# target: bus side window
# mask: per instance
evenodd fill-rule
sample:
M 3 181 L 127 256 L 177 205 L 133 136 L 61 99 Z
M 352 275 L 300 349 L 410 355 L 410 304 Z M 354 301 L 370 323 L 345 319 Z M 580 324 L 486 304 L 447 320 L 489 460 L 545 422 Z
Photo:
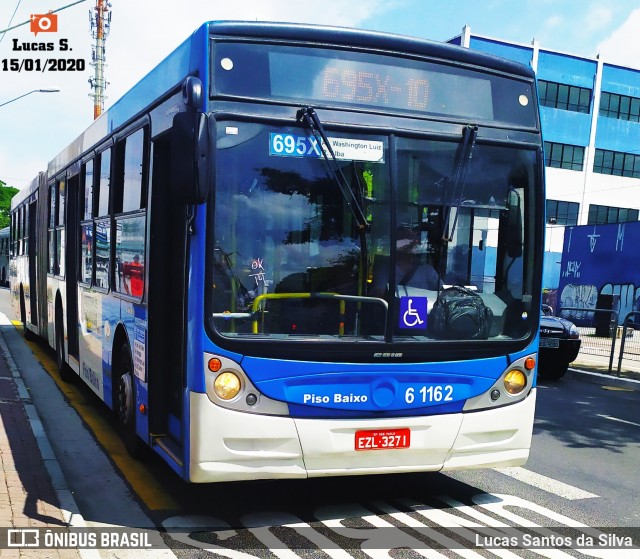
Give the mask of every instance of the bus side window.
M 66 178 L 64 175 L 56 180 L 56 184 L 58 207 L 58 214 L 56 220 L 56 231 L 55 235 L 56 243 L 56 252 L 55 273 L 60 276 L 65 276 L 65 260 L 66 242 L 65 235 L 66 213 Z M 25 225 L 27 224 L 26 215 L 25 216 Z
M 147 155 L 147 128 L 140 128 L 118 143 L 116 147 L 116 177 L 113 200 L 117 234 L 115 241 L 115 268 L 116 280 L 114 288 L 120 293 L 138 298 L 143 297 L 145 284 L 145 262 L 146 250 L 145 243 L 146 221 L 146 189 L 148 156 Z
M 52 274 L 56 273 L 56 246 L 55 231 L 57 211 L 57 191 L 55 182 L 49 185 L 49 208 L 48 231 L 48 273 Z M 20 241 L 18 241 L 18 254 L 21 254 Z M 20 232 L 18 229 L 18 238 L 20 238 Z
M 98 197 L 96 203 L 97 211 L 97 218 L 94 223 L 95 231 L 95 236 L 94 281 L 94 286 L 104 289 L 108 289 L 110 284 L 110 269 L 111 225 L 109 214 L 109 204 L 111 181 L 111 147 L 101 153 L 98 160 L 98 164 L 99 174 L 97 178 L 98 193 L 94 192 L 94 198 Z
M 90 285 L 92 281 L 93 271 L 94 227 L 93 221 L 94 211 L 93 193 L 94 185 L 94 160 L 90 159 L 84 164 L 83 183 L 83 190 L 84 194 L 81 198 L 81 203 L 83 206 L 81 212 L 81 245 L 80 268 L 80 281 L 85 284 Z

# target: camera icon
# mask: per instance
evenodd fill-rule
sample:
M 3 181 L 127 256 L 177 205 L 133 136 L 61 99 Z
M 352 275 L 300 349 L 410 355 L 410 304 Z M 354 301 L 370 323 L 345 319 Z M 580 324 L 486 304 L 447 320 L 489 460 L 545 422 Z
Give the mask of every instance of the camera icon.
M 46 14 L 32 14 L 30 20 L 30 31 L 36 35 L 40 32 L 58 32 L 58 16 L 50 12 Z

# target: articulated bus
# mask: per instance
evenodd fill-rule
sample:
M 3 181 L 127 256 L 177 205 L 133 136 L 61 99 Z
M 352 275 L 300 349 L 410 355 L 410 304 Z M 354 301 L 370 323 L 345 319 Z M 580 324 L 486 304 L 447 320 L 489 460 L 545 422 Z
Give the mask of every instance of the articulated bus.
M 321 26 L 222 21 L 205 23 L 63 151 L 13 200 L 11 227 L 11 296 L 27 337 L 43 337 L 55 351 L 63 380 L 83 380 L 113 411 L 126 446 L 132 454 L 154 451 L 183 479 L 194 482 L 428 471 L 522 465 L 529 455 L 534 415 L 544 220 L 544 167 L 535 77 L 531 68 L 459 47 L 400 36 Z

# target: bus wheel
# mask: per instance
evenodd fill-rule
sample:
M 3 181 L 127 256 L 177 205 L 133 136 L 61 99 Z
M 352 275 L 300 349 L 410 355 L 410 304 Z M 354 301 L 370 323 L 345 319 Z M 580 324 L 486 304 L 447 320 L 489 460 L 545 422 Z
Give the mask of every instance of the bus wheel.
M 27 328 L 26 311 L 26 306 L 24 298 L 24 294 L 21 286 L 20 304 L 21 320 L 23 327 L 23 333 L 25 340 L 29 341 L 33 341 L 35 339 L 35 335 L 32 331 Z
M 59 320 L 56 323 L 56 360 L 58 372 L 61 379 L 65 382 L 69 383 L 74 381 L 76 376 L 74 372 L 65 361 L 64 346 L 64 336 L 63 327 Z
M 146 450 L 144 443 L 138 436 L 136 432 L 135 393 L 131 352 L 128 343 L 121 348 L 117 372 L 118 376 L 116 399 L 114 407 L 116 414 L 120 435 L 127 451 L 131 456 L 138 459 L 143 458 Z

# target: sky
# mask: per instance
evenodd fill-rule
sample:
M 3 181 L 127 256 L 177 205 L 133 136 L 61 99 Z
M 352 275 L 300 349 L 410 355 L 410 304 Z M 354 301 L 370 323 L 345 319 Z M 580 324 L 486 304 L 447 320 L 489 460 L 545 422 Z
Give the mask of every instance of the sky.
M 202 23 L 209 20 L 265 20 L 338 25 L 445 41 L 460 34 L 463 27 L 468 24 L 474 34 L 525 44 L 536 38 L 541 48 L 592 58 L 598 54 L 606 62 L 640 69 L 640 5 L 637 0 L 598 2 L 591 0 L 345 0 L 299 1 L 291 0 L 134 0 L 109 0 L 112 6 L 111 27 L 106 42 L 106 109 L 136 83 Z M 0 0 L 0 180 L 18 188 L 25 188 L 41 169 L 93 122 L 93 102 L 89 80 L 93 75 L 90 15 L 96 0 L 87 0 L 57 12 L 57 31 L 33 33 L 30 24 L 2 33 L 5 29 L 30 20 L 32 14 L 41 15 L 66 6 L 78 0 Z M 67 69 L 53 72 L 48 60 L 61 60 Z M 47 51 L 26 50 L 33 42 L 53 48 Z M 52 93 L 31 93 L 17 100 L 11 100 L 37 89 L 60 89 Z M 21 71 L 11 70 L 12 62 L 22 67 Z M 66 40 L 67 50 L 61 50 L 61 40 Z

